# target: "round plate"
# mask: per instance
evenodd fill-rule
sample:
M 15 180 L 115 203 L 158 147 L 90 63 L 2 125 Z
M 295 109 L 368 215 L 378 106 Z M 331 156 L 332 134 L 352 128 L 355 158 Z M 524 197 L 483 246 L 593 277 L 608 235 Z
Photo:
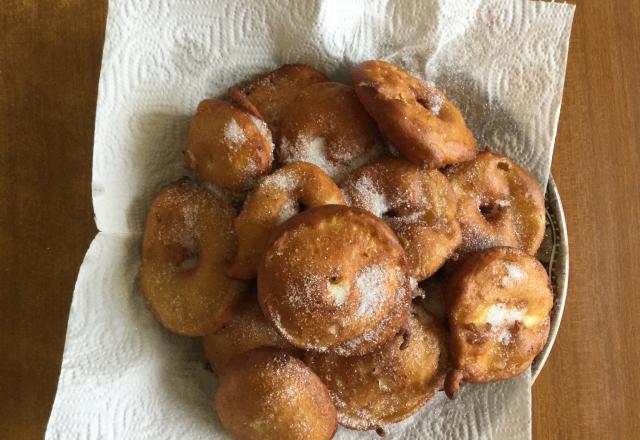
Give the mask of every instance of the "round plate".
M 558 332 L 566 300 L 569 269 L 569 261 L 568 238 L 565 218 L 559 194 L 553 178 L 550 176 L 545 197 L 547 223 L 544 240 L 538 252 L 537 256 L 546 268 L 549 275 L 554 293 L 554 304 L 551 314 L 551 323 L 549 337 L 545 346 L 541 352 L 533 361 L 531 371 L 533 383 L 542 369 L 548 357 Z

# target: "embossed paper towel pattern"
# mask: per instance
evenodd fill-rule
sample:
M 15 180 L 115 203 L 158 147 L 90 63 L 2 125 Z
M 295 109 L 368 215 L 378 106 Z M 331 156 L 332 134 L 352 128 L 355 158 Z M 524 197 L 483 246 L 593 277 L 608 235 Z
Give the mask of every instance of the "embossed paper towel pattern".
M 172 335 L 153 320 L 136 286 L 141 233 L 146 211 L 155 191 L 183 173 L 182 154 L 190 117 L 200 99 L 224 94 L 227 87 L 286 62 L 303 62 L 316 65 L 333 77 L 347 82 L 352 65 L 365 59 L 383 58 L 396 62 L 444 89 L 462 109 L 481 144 L 512 155 L 543 183 L 548 177 L 561 100 L 573 5 L 516 0 L 432 0 L 418 1 L 386 0 L 246 1 L 218 0 L 110 0 L 95 130 L 93 177 L 93 201 L 99 233 L 84 259 L 74 293 L 58 389 L 46 436 L 51 439 L 171 439 L 226 438 L 212 409 L 211 396 L 216 380 L 205 368 L 198 340 Z M 508 382 L 466 387 L 456 403 L 439 396 L 412 418 L 388 428 L 389 438 L 530 439 L 530 382 L 528 374 Z M 371 438 L 373 434 L 340 430 L 337 438 Z

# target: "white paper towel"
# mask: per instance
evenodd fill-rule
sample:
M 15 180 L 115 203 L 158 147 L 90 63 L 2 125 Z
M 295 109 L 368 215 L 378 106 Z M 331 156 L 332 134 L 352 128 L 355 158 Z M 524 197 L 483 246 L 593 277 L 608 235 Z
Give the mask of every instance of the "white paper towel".
M 172 439 L 225 438 L 210 401 L 216 379 L 206 369 L 198 340 L 171 335 L 154 320 L 144 304 L 136 283 L 142 227 L 149 204 L 157 189 L 183 174 L 182 152 L 191 115 L 200 99 L 224 94 L 227 87 L 290 61 L 314 64 L 336 79 L 348 81 L 351 66 L 365 59 L 383 58 L 400 64 L 421 77 L 434 81 L 458 104 L 482 146 L 490 146 L 515 158 L 544 184 L 548 176 L 561 101 L 567 51 L 574 6 L 519 0 L 323 0 L 307 1 L 251 0 L 110 0 L 99 92 L 94 147 L 93 200 L 99 233 L 84 259 L 74 293 L 58 389 L 46 435 L 49 439 Z M 527 374 L 514 380 L 488 385 L 467 385 L 454 403 L 439 395 L 414 417 L 388 428 L 389 438 L 530 439 L 530 380 Z M 375 438 L 375 434 L 339 430 L 338 438 Z

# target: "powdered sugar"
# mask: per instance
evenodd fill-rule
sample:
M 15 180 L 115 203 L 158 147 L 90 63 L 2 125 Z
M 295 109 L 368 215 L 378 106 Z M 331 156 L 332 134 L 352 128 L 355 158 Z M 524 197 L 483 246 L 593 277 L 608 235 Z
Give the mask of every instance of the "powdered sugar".
M 335 306 L 339 307 L 343 305 L 348 297 L 351 289 L 351 285 L 348 279 L 345 279 L 340 282 L 336 283 L 330 282 L 332 281 L 327 281 L 327 291 L 334 302 Z
M 520 268 L 513 264 L 507 264 L 507 269 L 509 277 L 515 280 L 522 280 L 526 278 L 527 278 L 527 273 L 520 269 Z
M 512 336 L 511 332 L 507 329 L 505 329 L 499 334 L 498 339 L 498 341 L 503 345 L 508 345 L 510 344 L 512 340 Z
M 444 103 L 444 100 L 442 96 L 438 94 L 432 94 L 430 97 L 429 101 L 429 105 L 428 110 L 436 116 L 438 116 L 441 110 Z
M 340 151 L 332 151 L 332 158 L 329 157 L 327 140 L 322 137 L 309 138 L 300 133 L 294 142 L 286 138 L 282 139 L 280 146 L 280 159 L 286 163 L 299 161 L 311 163 L 319 167 L 328 175 L 335 180 L 339 182 L 351 171 L 374 160 L 382 155 L 384 150 L 381 144 L 376 143 L 366 150 L 357 155 L 347 149 L 341 153 Z
M 243 143 L 247 140 L 246 136 L 243 130 L 235 119 L 236 118 L 232 118 L 225 127 L 224 134 L 224 139 L 234 145 L 239 145 Z
M 253 115 L 249 115 L 252 121 L 264 138 L 266 138 L 269 142 L 269 147 L 271 152 L 275 151 L 274 150 L 274 146 L 272 134 L 267 125 L 264 121 L 258 118 Z
M 527 313 L 526 309 L 506 307 L 502 302 L 491 306 L 487 312 L 485 319 L 485 321 L 495 328 L 502 327 L 511 327 L 515 322 L 520 321 L 522 322 Z
M 497 333 L 497 340 L 503 345 L 509 345 L 512 340 L 512 335 L 510 329 L 516 322 L 522 322 L 526 316 L 527 310 L 520 308 L 511 308 L 507 307 L 502 302 L 491 306 L 489 309 L 485 318 L 486 322 L 490 324 L 492 332 Z
M 299 213 L 298 212 L 298 208 L 297 203 L 292 199 L 288 199 L 285 203 L 281 208 L 278 218 L 278 224 L 282 223 Z
M 297 175 L 291 173 L 281 172 L 277 172 L 264 178 L 262 182 L 263 185 L 266 185 L 275 189 L 287 192 L 292 191 L 299 183 Z
M 245 169 L 246 172 L 250 175 L 254 175 L 258 170 L 258 166 L 254 160 L 249 159 L 247 162 Z M 254 182 L 253 182 L 254 184 L 256 183 Z
M 390 209 L 386 198 L 383 192 L 379 191 L 372 180 L 366 174 L 356 181 L 353 187 L 353 191 L 349 191 L 345 196 L 349 205 L 354 206 L 358 206 L 371 212 L 381 218 Z
M 515 265 L 513 264 L 507 264 L 506 267 L 507 271 L 507 275 L 503 276 L 500 281 L 500 285 L 503 287 L 508 288 L 514 287 L 516 285 L 521 281 L 528 277 L 527 273 Z
M 387 296 L 386 291 L 386 280 L 388 275 L 383 266 L 376 265 L 365 267 L 356 278 L 356 286 L 360 293 L 360 303 L 356 313 L 360 316 L 369 316 L 374 314 L 378 309 L 382 300 Z
M 326 140 L 321 137 L 310 139 L 305 136 L 300 134 L 293 144 L 286 138 L 282 140 L 281 147 L 283 160 L 287 162 L 301 161 L 311 163 L 319 167 L 331 177 L 335 177 L 337 170 L 336 166 L 328 158 Z

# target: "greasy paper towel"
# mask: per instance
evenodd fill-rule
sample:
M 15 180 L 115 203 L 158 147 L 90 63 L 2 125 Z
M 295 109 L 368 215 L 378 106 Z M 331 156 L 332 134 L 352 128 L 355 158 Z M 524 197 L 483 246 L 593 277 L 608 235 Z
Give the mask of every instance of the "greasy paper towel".
M 72 303 L 59 385 L 46 438 L 115 439 L 225 438 L 210 401 L 216 379 L 206 369 L 198 340 L 171 335 L 152 318 L 137 287 L 136 278 L 142 230 L 146 211 L 156 190 L 183 174 L 182 153 L 190 118 L 199 100 L 224 94 L 227 87 L 285 63 L 300 62 L 315 65 L 332 77 L 348 82 L 351 66 L 365 59 L 383 58 L 400 64 L 418 76 L 434 81 L 461 109 L 480 144 L 511 155 L 545 184 L 548 176 L 561 100 L 567 51 L 574 6 L 519 0 L 325 0 L 307 1 L 253 0 L 110 0 L 95 129 L 93 184 L 93 199 L 99 233 L 90 248 L 81 267 Z M 439 395 L 413 417 L 388 428 L 389 438 L 530 439 L 530 380 L 527 373 L 515 380 L 487 385 L 467 385 L 454 403 Z M 339 430 L 338 438 L 375 438 L 375 434 Z

